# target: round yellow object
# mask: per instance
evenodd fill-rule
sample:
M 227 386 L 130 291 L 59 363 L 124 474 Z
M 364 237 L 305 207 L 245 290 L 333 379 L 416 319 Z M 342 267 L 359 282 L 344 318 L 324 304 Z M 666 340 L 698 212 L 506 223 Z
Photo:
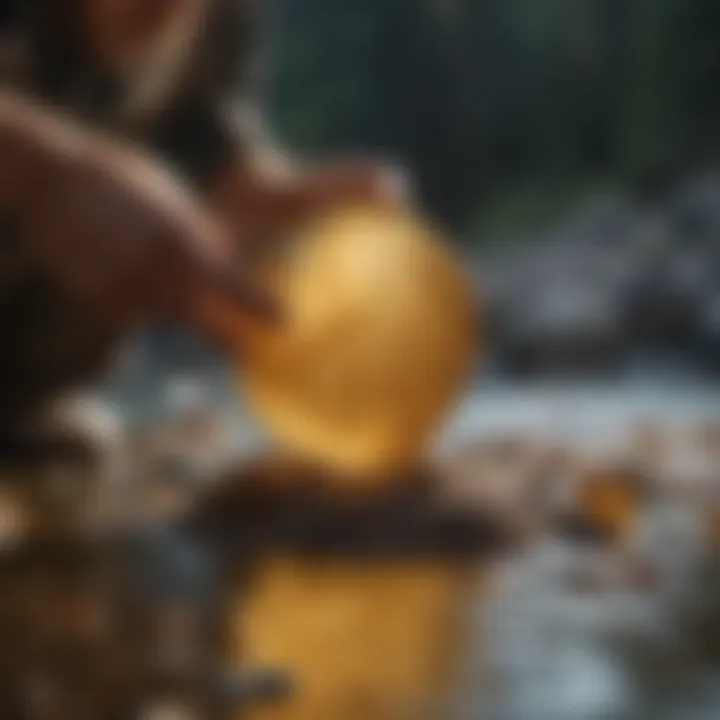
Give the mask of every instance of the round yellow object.
M 417 460 L 459 392 L 469 370 L 474 350 L 473 309 L 469 288 L 458 265 L 434 232 L 409 212 L 366 206 L 340 209 L 315 221 L 288 244 L 286 253 L 271 267 L 270 282 L 290 316 L 281 329 L 256 328 L 244 338 L 242 370 L 249 402 L 274 435 L 290 449 L 335 470 L 351 473 L 372 474 L 398 471 Z

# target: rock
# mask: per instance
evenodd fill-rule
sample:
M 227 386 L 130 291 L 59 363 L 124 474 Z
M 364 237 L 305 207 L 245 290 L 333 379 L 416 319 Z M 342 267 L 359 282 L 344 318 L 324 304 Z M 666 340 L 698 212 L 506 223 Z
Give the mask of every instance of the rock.
M 522 374 L 544 372 L 549 373 L 606 371 L 616 367 L 625 345 L 625 338 L 622 320 L 617 303 L 596 288 L 577 286 L 567 282 L 559 281 L 547 285 L 541 293 L 517 305 L 514 315 L 506 319 L 506 326 L 501 330 L 499 342 L 501 359 L 510 371 Z

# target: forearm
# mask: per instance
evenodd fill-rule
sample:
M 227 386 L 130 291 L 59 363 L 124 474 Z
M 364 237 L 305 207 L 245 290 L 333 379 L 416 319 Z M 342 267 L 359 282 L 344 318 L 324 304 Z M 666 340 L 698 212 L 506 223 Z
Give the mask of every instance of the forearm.
M 54 115 L 34 102 L 15 93 L 1 89 L 0 94 L 0 208 L 12 211 L 32 208 L 35 198 L 41 195 L 42 186 L 63 164 L 84 153 L 91 142 L 82 130 Z

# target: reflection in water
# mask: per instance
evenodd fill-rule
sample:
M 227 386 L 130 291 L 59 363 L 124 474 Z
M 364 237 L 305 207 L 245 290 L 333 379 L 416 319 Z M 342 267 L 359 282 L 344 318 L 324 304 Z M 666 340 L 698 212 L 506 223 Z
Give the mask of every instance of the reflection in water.
M 441 701 L 464 633 L 458 633 L 461 622 L 469 568 L 450 567 L 446 562 L 428 559 L 413 562 L 389 560 L 359 562 L 280 558 L 262 563 L 246 603 L 235 616 L 233 641 L 253 666 L 287 668 L 297 687 L 290 704 L 259 709 L 250 713 L 252 720 L 382 720 L 416 717 L 419 708 L 426 712 Z
M 535 548 L 521 560 L 499 571 L 500 581 L 491 597 L 479 592 L 472 629 L 474 648 L 464 667 L 453 718 L 464 720 L 647 720 L 651 718 L 701 720 L 720 717 L 720 579 L 709 553 L 701 502 L 674 499 L 648 503 L 632 542 L 610 556 L 599 550 L 566 547 L 553 542 Z M 447 449 L 480 438 L 527 434 L 604 449 L 620 448 L 628 443 L 634 423 L 649 422 L 677 427 L 679 432 L 696 422 L 720 417 L 720 387 L 684 379 L 645 376 L 574 384 L 567 382 L 507 385 L 489 378 L 469 395 L 445 429 L 440 448 Z M 223 409 L 233 454 L 251 453 L 263 437 L 236 405 L 223 378 L 200 384 L 174 379 L 165 395 L 179 389 L 180 399 L 205 400 Z M 667 464 L 690 472 L 687 458 L 680 456 Z M 129 395 L 116 394 L 116 400 L 130 408 Z M 711 465 L 702 471 L 717 478 L 718 468 Z M 144 414 L 141 404 L 130 407 L 138 415 Z M 651 568 L 650 578 L 643 574 L 645 566 Z

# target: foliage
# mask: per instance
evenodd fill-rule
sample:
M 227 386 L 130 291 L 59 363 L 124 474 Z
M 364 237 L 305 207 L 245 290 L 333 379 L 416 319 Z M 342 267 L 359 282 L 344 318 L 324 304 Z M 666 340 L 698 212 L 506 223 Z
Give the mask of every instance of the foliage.
M 414 172 L 429 211 L 455 229 L 467 228 L 509 196 L 543 184 L 570 187 L 593 176 L 624 181 L 656 168 L 715 149 L 720 112 L 720 2 L 708 0 L 278 0 L 274 71 L 267 98 L 279 133 L 295 148 L 314 152 L 364 149 L 397 157 Z

